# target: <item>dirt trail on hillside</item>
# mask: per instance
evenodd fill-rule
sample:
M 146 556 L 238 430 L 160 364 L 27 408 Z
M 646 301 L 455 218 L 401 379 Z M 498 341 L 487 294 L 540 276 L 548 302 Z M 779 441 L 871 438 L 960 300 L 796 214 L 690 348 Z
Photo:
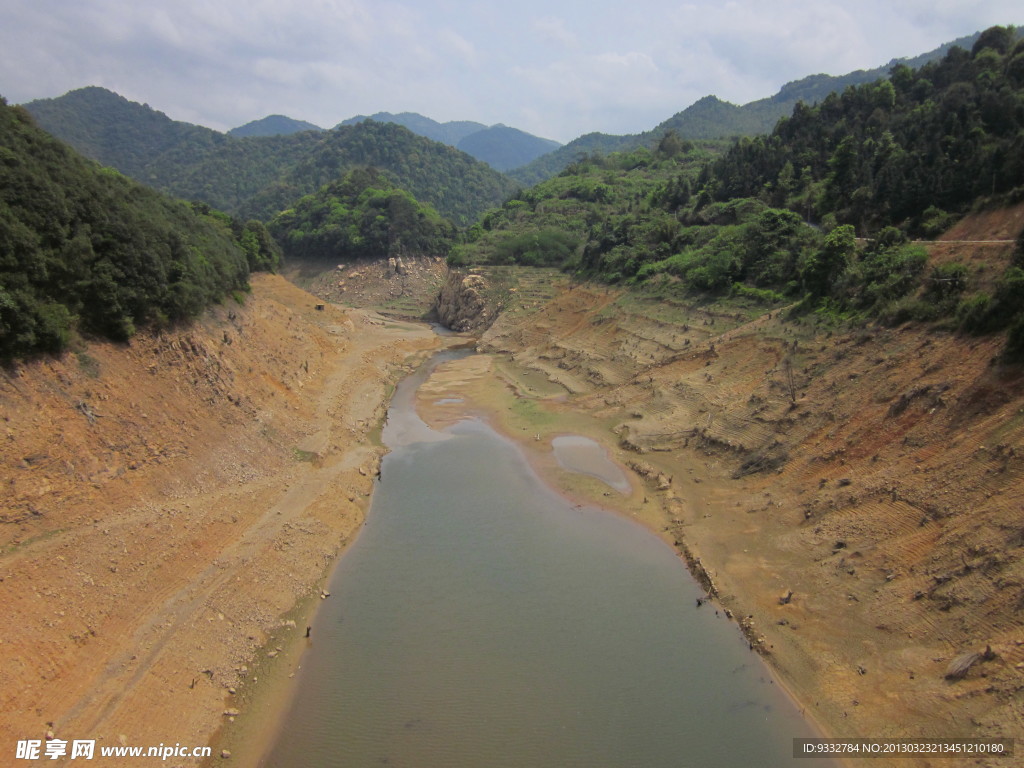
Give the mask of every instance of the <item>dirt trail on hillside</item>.
M 360 525 L 382 451 L 368 437 L 382 418 L 392 386 L 412 354 L 437 346 L 437 338 L 424 327 L 393 322 L 363 310 L 316 309 L 316 299 L 276 276 L 257 276 L 246 306 L 224 305 L 191 329 L 135 338 L 128 346 L 94 344 L 62 358 L 21 365 L 0 376 L 1 460 L 5 490 L 0 507 L 0 600 L 7 624 L 0 645 L 0 748 L 11 762 L 18 739 L 43 739 L 48 729 L 60 740 L 93 739 L 98 747 L 105 745 L 203 745 L 244 699 L 258 654 L 276 655 L 277 649 L 262 647 L 269 637 L 303 630 L 282 618 L 304 599 L 319 592 L 328 567 Z M 173 758 L 163 765 L 193 765 L 198 761 Z

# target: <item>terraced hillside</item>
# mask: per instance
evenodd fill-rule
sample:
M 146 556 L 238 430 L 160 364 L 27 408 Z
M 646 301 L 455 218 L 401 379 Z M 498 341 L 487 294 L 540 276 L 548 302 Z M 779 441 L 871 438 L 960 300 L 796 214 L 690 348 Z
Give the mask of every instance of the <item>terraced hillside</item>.
M 555 407 L 587 412 L 613 427 L 622 461 L 649 479 L 647 494 L 664 507 L 665 533 L 680 545 L 725 608 L 741 620 L 752 646 L 773 659 L 787 682 L 817 701 L 814 713 L 833 733 L 978 737 L 1024 733 L 1024 371 L 997 362 L 1002 338 L 957 336 L 920 327 L 835 327 L 820 319 L 786 320 L 781 310 L 766 312 L 739 303 L 673 304 L 590 286 L 573 286 L 533 310 L 501 315 L 479 345 L 519 369 L 537 372 L 569 393 Z M 932 261 L 981 259 L 998 275 L 1011 257 L 1012 244 L 953 242 L 1014 238 L 1024 224 L 1020 209 L 971 218 L 930 249 Z M 980 655 L 963 678 L 946 678 L 952 666 L 968 652 Z

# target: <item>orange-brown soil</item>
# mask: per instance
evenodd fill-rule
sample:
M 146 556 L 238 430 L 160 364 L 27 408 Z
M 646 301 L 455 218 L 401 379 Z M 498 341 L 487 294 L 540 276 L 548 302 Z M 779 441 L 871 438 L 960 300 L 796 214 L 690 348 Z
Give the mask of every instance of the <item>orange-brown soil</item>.
M 13 765 L 17 740 L 42 738 L 49 729 L 59 739 L 95 739 L 98 745 L 204 745 L 251 685 L 257 655 L 277 653 L 265 641 L 302 633 L 283 617 L 308 595 L 318 596 L 328 567 L 360 525 L 381 451 L 368 436 L 381 419 L 392 385 L 410 354 L 436 346 L 436 337 L 423 327 L 395 323 L 363 310 L 316 309 L 316 299 L 276 276 L 257 276 L 244 307 L 230 301 L 187 330 L 137 336 L 129 345 L 89 344 L 65 357 L 17 365 L 0 373 L 0 462 L 4 491 L 0 498 L 0 599 L 6 625 L 0 640 L 0 762 Z M 196 764 L 192 760 L 172 759 L 163 765 Z
M 1014 737 L 1024 732 L 1024 373 L 996 362 L 1002 339 L 961 337 L 916 327 L 842 329 L 736 306 L 674 303 L 585 286 L 551 285 L 552 274 L 538 272 L 507 294 L 519 297 L 480 340 L 484 355 L 440 367 L 420 393 L 424 416 L 437 423 L 474 409 L 520 440 L 535 462 L 558 485 L 634 516 L 673 542 L 807 710 L 830 735 L 870 737 Z M 370 438 L 405 359 L 439 343 L 430 332 L 361 310 L 315 309 L 316 299 L 278 277 L 261 276 L 245 306 L 220 306 L 190 329 L 139 337 L 127 346 L 92 344 L 62 358 L 19 365 L 0 376 L 0 481 L 0 599 L 8 626 L 0 636 L 0 751 L 12 763 L 16 740 L 34 738 L 97 739 L 100 745 L 207 744 L 220 723 L 258 700 L 269 656 L 299 664 L 291 651 L 331 563 L 360 525 L 381 450 Z M 550 437 L 569 431 L 600 439 L 633 474 L 634 493 L 622 499 L 595 480 L 561 471 L 551 456 Z M 1011 245 L 949 243 L 931 247 L 934 261 L 961 260 L 997 276 Z M 1019 210 L 966 221 L 950 240 L 1012 239 L 1021 227 Z M 992 650 L 957 681 L 944 677 L 954 658 Z M 400 286 L 389 273 L 386 284 L 359 288 L 368 303 Z M 900 765 L 1013 764 L 969 759 L 900 761 Z M 253 764 L 255 749 L 232 764 Z
M 286 265 L 285 276 L 298 285 L 324 300 L 352 307 L 369 308 L 389 316 L 417 320 L 431 314 L 435 301 L 448 272 L 445 259 L 433 256 L 407 256 L 400 261 L 395 259 L 362 260 L 357 262 L 325 265 L 322 261 L 293 259 Z
M 474 408 L 511 436 L 518 436 L 537 464 L 560 482 L 649 524 L 672 541 L 827 735 L 869 738 L 1019 738 L 1024 726 L 1024 370 L 997 362 L 1002 338 L 971 338 L 917 327 L 834 329 L 817 320 L 782 320 L 778 311 L 756 316 L 738 308 L 675 305 L 588 286 L 574 286 L 535 311 L 502 314 L 479 344 L 486 356 L 444 365 L 420 391 L 427 420 L 440 424 Z M 603 439 L 621 464 L 632 469 L 638 491 L 625 500 L 594 481 L 567 478 L 551 457 L 550 437 L 568 430 Z M 967 652 L 984 653 L 988 647 L 993 658 L 977 661 L 962 679 L 946 679 L 951 662 Z M 1008 765 L 1013 759 L 901 760 L 899 765 Z M 986 254 L 987 269 L 1001 273 L 1012 244 Z M 949 258 L 949 245 L 940 245 L 934 258 Z

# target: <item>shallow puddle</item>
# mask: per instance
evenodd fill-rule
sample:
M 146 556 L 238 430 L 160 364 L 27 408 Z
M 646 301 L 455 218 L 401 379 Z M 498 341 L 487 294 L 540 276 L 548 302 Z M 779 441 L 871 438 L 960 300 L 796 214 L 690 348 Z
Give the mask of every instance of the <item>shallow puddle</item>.
M 595 477 L 622 494 L 628 494 L 631 489 L 629 481 L 622 469 L 610 459 L 604 448 L 597 442 L 589 438 L 576 435 L 557 436 L 551 441 L 555 456 L 560 466 L 569 471 Z

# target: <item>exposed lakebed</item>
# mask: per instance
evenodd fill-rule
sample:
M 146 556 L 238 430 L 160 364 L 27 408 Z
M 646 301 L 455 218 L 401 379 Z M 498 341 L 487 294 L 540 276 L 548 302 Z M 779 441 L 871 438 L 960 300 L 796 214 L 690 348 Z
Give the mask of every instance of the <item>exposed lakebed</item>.
M 695 600 L 703 594 L 672 549 L 641 526 L 612 512 L 571 502 L 541 482 L 516 445 L 478 421 L 467 419 L 442 432 L 432 430 L 415 415 L 413 394 L 428 372 L 426 366 L 397 389 L 383 434 L 389 448 L 364 531 L 340 561 L 313 630 L 313 644 L 303 660 L 293 703 L 266 766 L 407 766 L 447 768 L 494 766 L 764 766 L 790 763 L 793 737 L 814 735 L 731 622 Z M 564 468 L 614 479 L 597 444 L 572 440 L 570 458 L 559 457 Z

